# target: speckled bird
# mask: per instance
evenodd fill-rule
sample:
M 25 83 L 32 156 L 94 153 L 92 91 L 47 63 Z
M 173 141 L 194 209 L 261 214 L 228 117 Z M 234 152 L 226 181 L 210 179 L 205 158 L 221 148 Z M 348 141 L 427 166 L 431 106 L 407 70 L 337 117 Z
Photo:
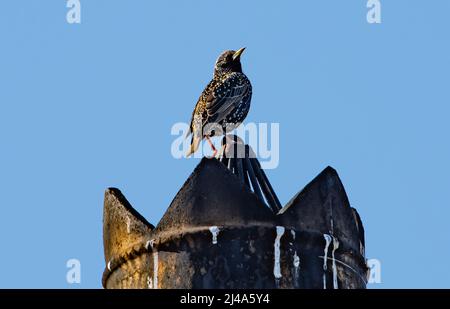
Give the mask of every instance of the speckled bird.
M 189 130 L 187 136 L 192 133 L 191 144 L 187 156 L 189 156 L 197 150 L 201 141 L 206 138 L 214 152 L 213 157 L 218 152 L 209 138 L 215 135 L 225 134 L 239 126 L 246 117 L 248 113 L 250 106 L 252 94 L 252 87 L 250 82 L 246 75 L 242 72 L 242 67 L 240 59 L 245 47 L 236 51 L 229 50 L 222 53 L 215 62 L 213 79 L 208 84 L 200 96 L 193 112 Z

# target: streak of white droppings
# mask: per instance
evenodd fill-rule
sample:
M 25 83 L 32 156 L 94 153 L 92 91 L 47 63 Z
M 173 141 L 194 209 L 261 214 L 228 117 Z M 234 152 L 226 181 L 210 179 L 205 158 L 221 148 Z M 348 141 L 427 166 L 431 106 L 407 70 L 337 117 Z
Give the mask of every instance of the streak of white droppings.
M 158 251 L 154 251 L 153 254 L 153 261 L 154 265 L 153 276 L 153 287 L 154 289 L 158 289 Z
M 300 259 L 298 255 L 297 254 L 297 250 L 294 250 L 293 262 L 294 270 L 294 279 L 296 283 L 298 280 L 300 268 Z M 296 232 L 292 228 L 291 232 L 292 238 L 295 243 L 296 236 Z M 294 246 L 296 245 L 293 243 L 289 243 Z
M 147 285 L 149 289 L 153 289 L 153 281 L 151 277 L 149 276 L 147 276 Z
M 213 244 L 217 244 L 217 238 L 218 234 L 220 231 L 220 229 L 216 226 L 211 226 L 209 229 L 212 234 L 212 242 Z
M 338 289 L 338 285 L 337 272 L 335 256 L 335 251 L 339 246 L 339 242 L 336 237 L 333 236 L 333 243 L 332 258 L 332 262 L 333 280 L 333 287 L 334 289 Z
M 294 257 L 293 264 L 296 269 L 297 271 L 297 269 L 300 265 L 300 259 L 298 255 L 297 254 L 297 250 L 295 250 L 294 253 Z M 295 242 L 296 236 L 295 230 L 291 230 L 292 237 Z
M 327 263 L 328 249 L 330 244 L 332 240 L 331 236 L 327 234 L 325 234 L 323 235 L 326 242 L 324 250 L 323 265 L 323 271 L 324 269 L 323 276 L 323 288 L 326 289 L 326 279 Z
M 297 252 L 295 252 L 294 255 L 294 259 L 293 264 L 296 270 L 297 271 L 300 265 L 300 259 L 298 255 L 297 256 Z
M 280 279 L 282 277 L 280 267 L 280 242 L 281 238 L 284 234 L 285 228 L 281 226 L 277 226 L 276 229 L 277 234 L 274 245 L 274 276 L 276 279 Z
M 294 285 L 298 285 L 300 270 L 300 260 L 299 256 L 298 256 L 296 251 L 295 251 L 293 259 L 294 271 L 293 278 L 294 276 Z
M 151 279 L 148 275 L 147 279 L 147 283 L 149 288 L 157 289 L 158 287 L 158 252 L 159 251 L 155 250 L 154 245 L 155 239 L 150 239 L 152 240 L 146 241 L 145 247 L 148 251 L 149 247 L 151 247 L 153 252 L 153 282 L 152 284 Z
M 145 245 L 146 250 L 147 250 L 151 247 L 152 249 L 155 241 L 155 239 L 150 239 L 152 240 L 147 241 Z
M 365 256 L 365 249 L 361 241 L 359 243 L 360 250 L 360 254 L 363 256 Z
M 127 217 L 127 233 L 129 234 L 131 231 L 131 221 L 130 217 Z

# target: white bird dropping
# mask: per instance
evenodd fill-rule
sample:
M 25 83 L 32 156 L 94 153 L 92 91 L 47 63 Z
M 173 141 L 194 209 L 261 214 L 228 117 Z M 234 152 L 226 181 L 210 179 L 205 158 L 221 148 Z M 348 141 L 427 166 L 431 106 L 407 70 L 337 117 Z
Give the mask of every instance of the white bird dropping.
M 130 234 L 131 230 L 131 218 L 127 216 L 127 223 L 126 221 L 127 227 L 127 233 Z
M 332 240 L 331 236 L 327 234 L 325 234 L 323 235 L 326 242 L 324 250 L 323 265 L 323 271 L 324 269 L 323 278 L 323 288 L 326 289 L 326 275 L 327 267 L 328 249 L 330 244 Z
M 157 289 L 158 287 L 158 251 L 154 249 L 154 245 L 155 239 L 150 239 L 152 240 L 146 241 L 145 247 L 148 251 L 149 247 L 151 247 L 153 252 L 153 283 L 150 281 L 148 281 L 152 279 L 148 276 L 147 279 L 147 284 L 149 288 Z
M 333 236 L 333 243 L 332 258 L 332 262 L 333 280 L 333 287 L 334 289 L 338 289 L 338 285 L 337 272 L 335 256 L 335 251 L 339 246 L 339 242 L 337 238 Z
M 294 259 L 293 264 L 296 269 L 297 270 L 300 265 L 300 260 L 299 255 L 298 257 L 296 250 L 294 254 Z
M 149 276 L 147 276 L 147 285 L 149 289 L 153 289 L 153 282 L 151 277 Z
M 299 268 L 300 264 L 300 259 L 298 255 L 297 254 L 297 250 L 294 251 L 293 264 L 295 271 L 294 273 L 296 278 L 298 277 Z M 296 236 L 296 234 L 294 230 L 291 230 L 292 237 L 295 242 Z
M 154 251 L 153 254 L 154 269 L 153 272 L 153 287 L 154 289 L 158 289 L 158 251 Z
M 285 228 L 281 226 L 277 226 L 276 229 L 277 234 L 274 245 L 274 276 L 276 279 L 280 279 L 282 277 L 280 267 L 280 242 L 281 238 L 284 234 Z
M 294 284 L 298 284 L 298 280 L 300 271 L 300 259 L 298 255 L 296 250 L 294 253 L 293 259 L 294 273 Z
M 220 229 L 216 226 L 211 226 L 209 229 L 212 234 L 212 244 L 217 244 L 217 238 L 218 234 L 220 231 Z

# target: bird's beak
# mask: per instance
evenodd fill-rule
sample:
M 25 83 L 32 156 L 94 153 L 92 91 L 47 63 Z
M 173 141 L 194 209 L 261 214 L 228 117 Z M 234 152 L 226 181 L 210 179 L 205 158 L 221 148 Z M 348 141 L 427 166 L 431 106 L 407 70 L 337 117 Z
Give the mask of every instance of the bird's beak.
M 241 54 L 244 52 L 245 48 L 246 47 L 244 47 L 240 49 L 234 53 L 232 59 L 233 57 L 233 61 L 240 58 Z

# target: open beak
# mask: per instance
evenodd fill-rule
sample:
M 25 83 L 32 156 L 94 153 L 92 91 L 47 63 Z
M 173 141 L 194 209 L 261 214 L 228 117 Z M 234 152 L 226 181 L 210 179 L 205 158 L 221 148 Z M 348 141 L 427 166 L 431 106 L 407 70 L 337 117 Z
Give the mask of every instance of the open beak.
M 245 48 L 246 47 L 244 47 L 240 49 L 234 53 L 232 59 L 233 57 L 233 61 L 240 58 L 241 54 L 244 52 Z

